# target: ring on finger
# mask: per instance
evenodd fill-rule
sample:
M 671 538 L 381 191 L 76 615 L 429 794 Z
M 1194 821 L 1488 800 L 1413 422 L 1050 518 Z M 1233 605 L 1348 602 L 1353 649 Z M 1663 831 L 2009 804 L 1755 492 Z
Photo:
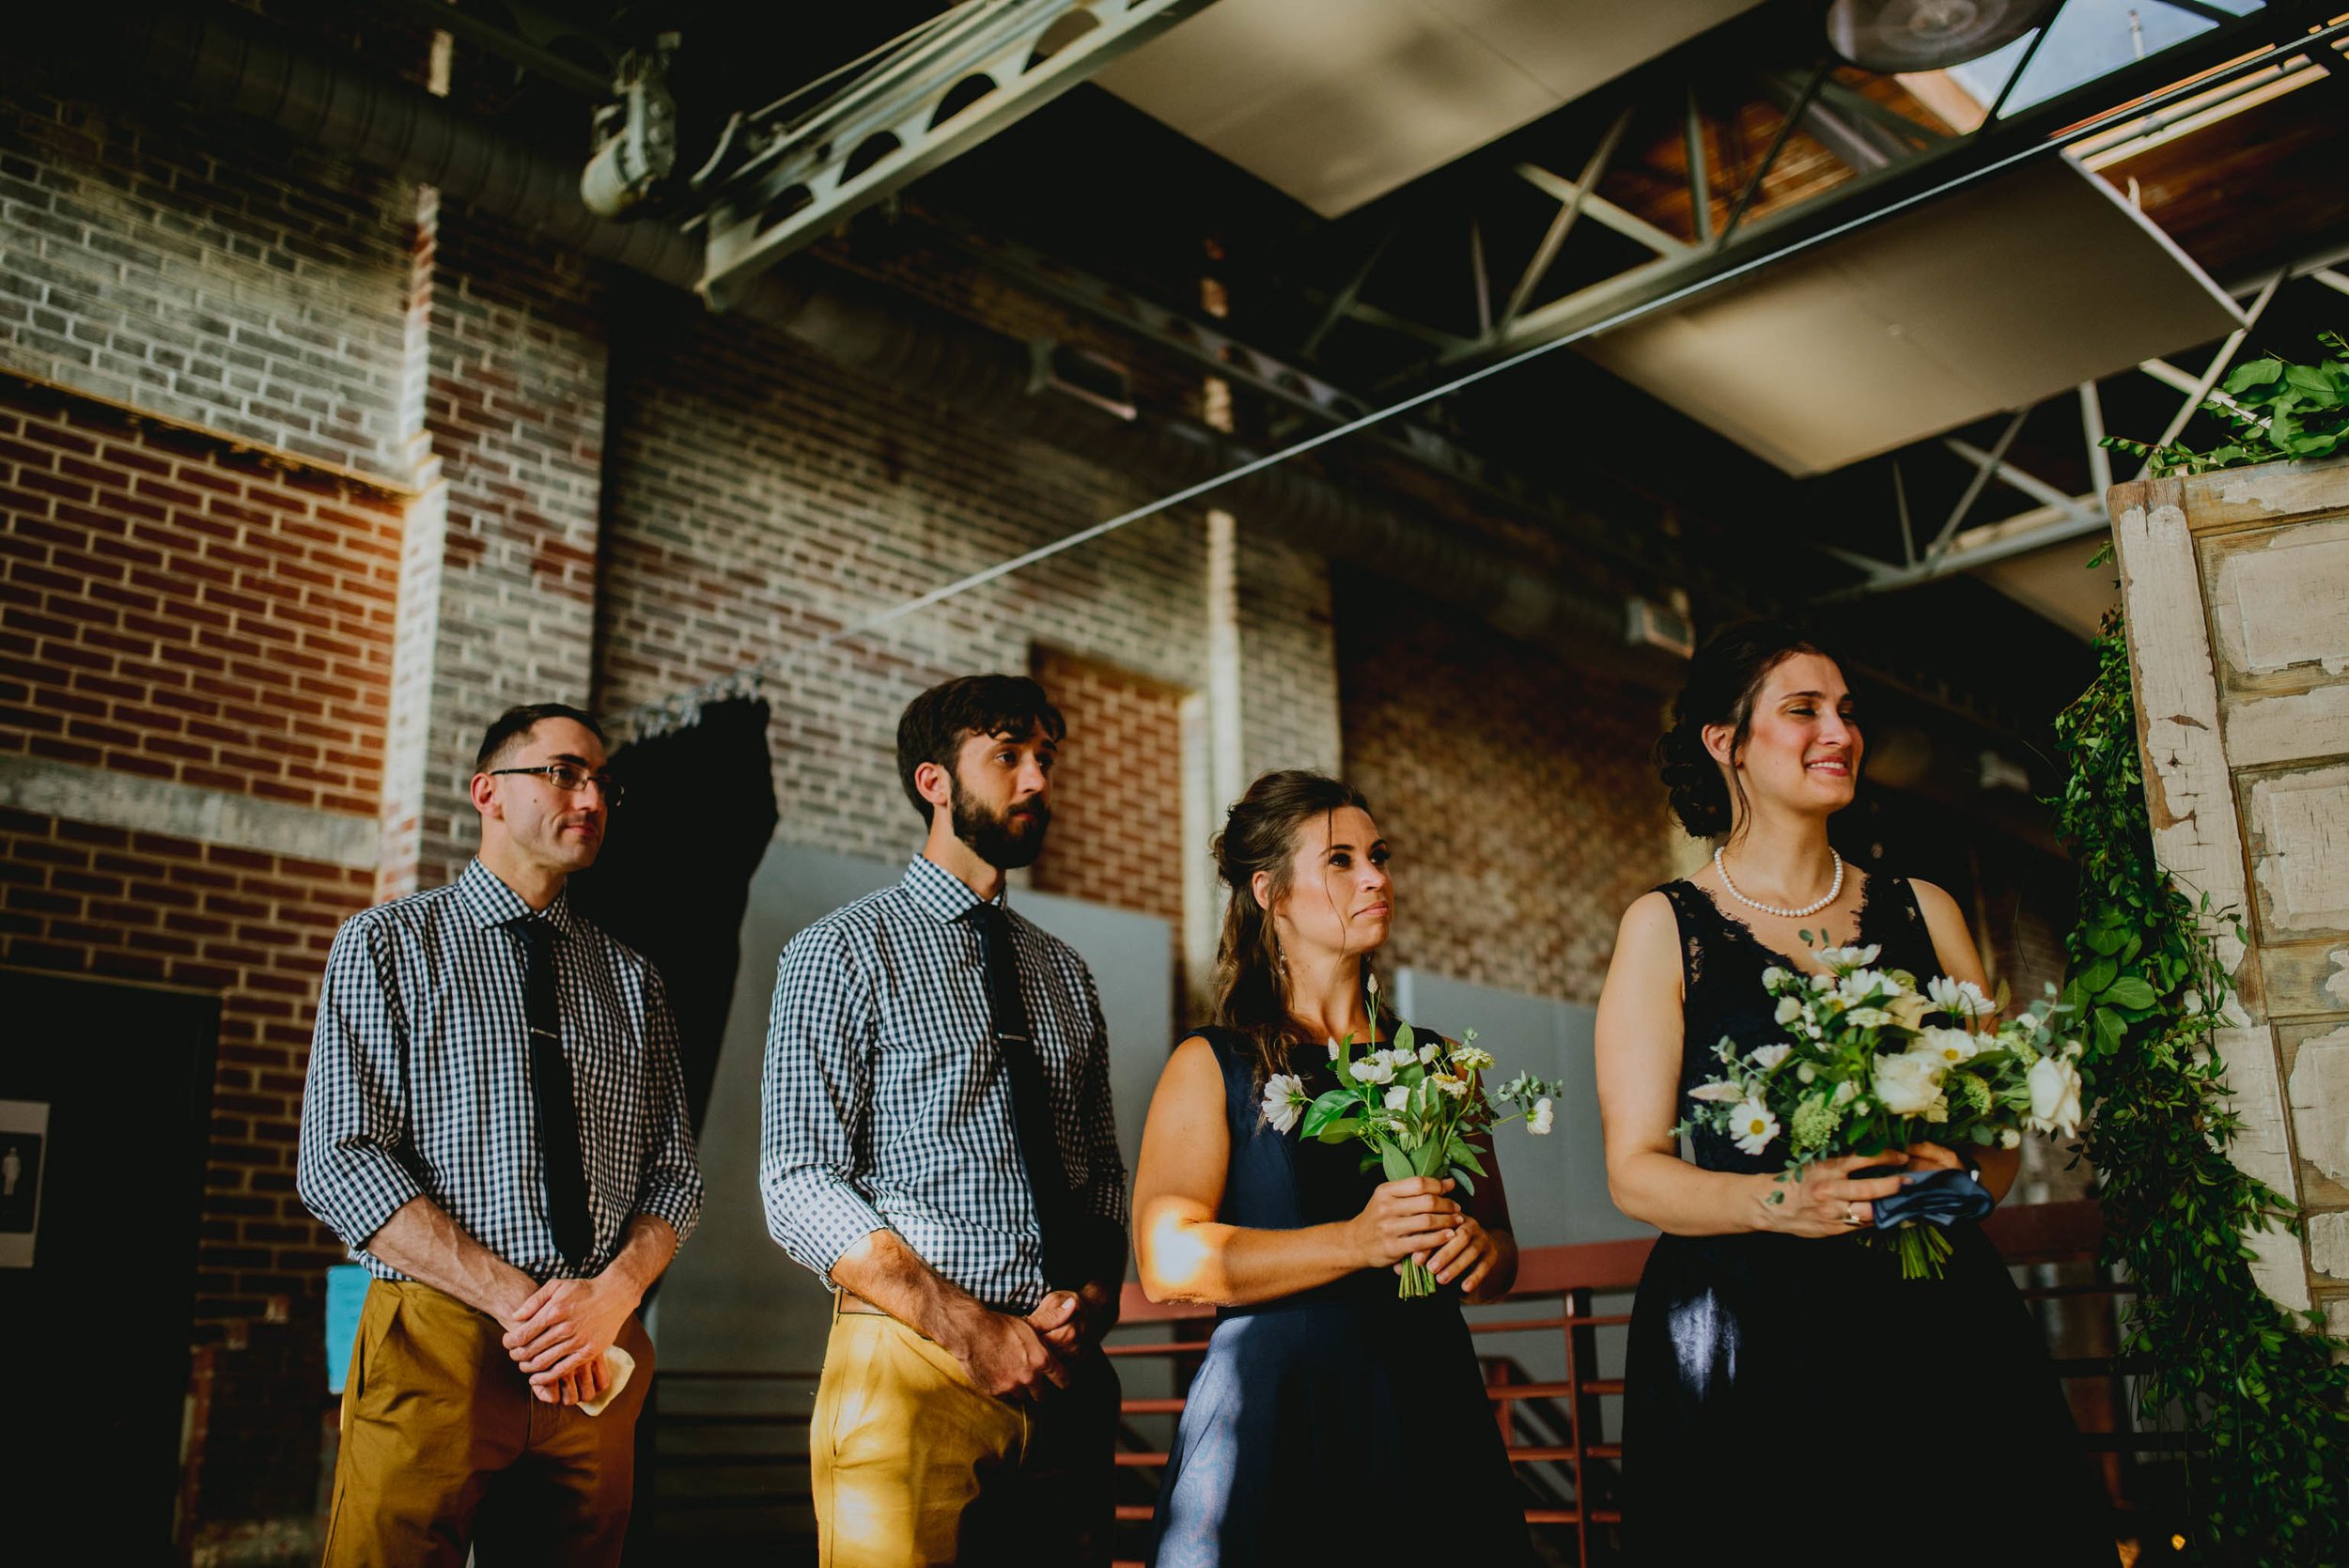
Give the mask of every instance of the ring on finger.
M 1862 1222 L 1852 1203 L 1846 1203 L 1842 1219 L 1843 1225 L 1857 1227 Z

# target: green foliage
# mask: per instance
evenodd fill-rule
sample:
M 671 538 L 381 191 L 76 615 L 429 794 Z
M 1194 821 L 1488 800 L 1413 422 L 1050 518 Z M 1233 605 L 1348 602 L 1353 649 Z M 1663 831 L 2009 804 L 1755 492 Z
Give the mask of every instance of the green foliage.
M 2232 439 L 2207 451 L 2196 452 L 2175 442 L 2156 447 L 2122 437 L 2107 437 L 2102 444 L 2149 461 L 2153 475 L 2164 477 L 2197 474 L 2280 459 L 2323 458 L 2349 451 L 2349 340 L 2326 332 L 2319 339 L 2332 352 L 2313 365 L 2292 364 L 2272 356 L 2240 364 L 2224 379 L 2220 396 L 2205 399 L 2202 408 L 2232 429 Z
M 2143 787 L 2125 641 L 2116 613 L 2097 640 L 2098 675 L 2056 725 L 2071 775 L 2057 807 L 2059 826 L 2079 866 L 2079 923 L 2069 938 L 2065 1002 L 2082 1011 L 2092 1111 L 2083 1148 L 2101 1177 L 2109 1256 L 2139 1288 L 2124 1328 L 2124 1350 L 2151 1366 L 2140 1394 L 2147 1410 L 2179 1409 L 2198 1443 L 2187 1458 L 2191 1503 L 2216 1560 L 2263 1566 L 2349 1563 L 2349 1368 L 2337 1364 L 2318 1316 L 2281 1310 L 2252 1281 L 2244 1235 L 2265 1228 L 2297 1233 L 2294 1204 L 2230 1162 L 2226 1151 L 2238 1130 L 2213 1036 L 2232 993 L 2203 920 L 2231 918 L 2180 891 L 2155 860 Z

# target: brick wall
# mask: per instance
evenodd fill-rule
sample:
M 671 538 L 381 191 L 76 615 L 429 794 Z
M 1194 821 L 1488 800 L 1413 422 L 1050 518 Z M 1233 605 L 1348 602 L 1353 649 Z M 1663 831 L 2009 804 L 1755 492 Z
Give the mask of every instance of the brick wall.
M 1670 873 L 1666 800 L 1647 758 L 1661 718 L 1657 695 L 1537 655 L 1380 582 L 1347 575 L 1340 577 L 1338 631 L 1347 778 L 1368 795 L 1381 829 L 1395 846 L 1398 921 L 1387 961 L 1530 994 L 1595 1002 L 1623 908 Z
M 113 409 L 0 377 L 0 750 L 328 810 L 372 815 L 379 787 L 400 505 L 379 491 L 284 470 L 200 435 L 137 421 Z
M 412 194 L 392 181 L 221 117 L 183 115 L 150 101 L 132 110 L 67 97 L 20 61 L 0 68 L 0 365 L 334 465 L 394 478 L 405 475 L 407 432 L 400 420 L 403 319 Z
M 615 382 L 599 674 L 599 704 L 607 713 L 653 700 L 780 650 L 786 658 L 767 683 L 782 838 L 893 861 L 907 853 L 920 829 L 903 800 L 894 767 L 895 719 L 914 693 L 941 678 L 982 670 L 1024 670 L 1040 641 L 1174 687 L 1202 685 L 1206 643 L 1202 523 L 1183 514 L 1156 518 L 894 624 L 817 651 L 813 642 L 865 616 L 1133 505 L 1147 494 L 1132 477 L 1037 442 L 1010 438 L 925 401 L 848 375 L 753 323 L 709 318 L 690 302 L 667 299 L 632 305 Z
M 337 924 L 370 902 L 373 872 L 0 809 L 0 964 L 207 989 L 221 997 L 219 1049 L 196 1285 L 196 1342 L 300 1373 L 299 1378 L 268 1377 L 241 1400 L 216 1392 L 199 1485 L 210 1517 L 240 1518 L 308 1509 L 318 1469 L 323 1270 L 344 1259 L 341 1247 L 307 1215 L 293 1188 L 300 1101 L 320 967 Z
M 422 326 L 425 430 L 442 487 L 432 497 L 435 560 L 408 563 L 411 580 L 432 594 L 426 664 L 404 693 L 412 710 L 401 714 L 403 796 L 413 795 L 416 864 L 388 868 L 387 892 L 441 884 L 460 872 L 478 838 L 465 789 L 474 750 L 486 725 L 509 705 L 549 700 L 585 705 L 592 695 L 606 373 L 601 277 L 582 258 L 513 235 L 464 208 L 428 207 L 422 261 L 410 279 Z
M 1034 882 L 1041 890 L 1157 916 L 1180 928 L 1185 875 L 1180 817 L 1182 759 L 1181 690 L 1106 664 L 1048 648 L 1037 649 L 1032 670 L 1066 719 L 1070 732 L 1055 770 L 1054 818 L 1048 848 L 1035 866 Z

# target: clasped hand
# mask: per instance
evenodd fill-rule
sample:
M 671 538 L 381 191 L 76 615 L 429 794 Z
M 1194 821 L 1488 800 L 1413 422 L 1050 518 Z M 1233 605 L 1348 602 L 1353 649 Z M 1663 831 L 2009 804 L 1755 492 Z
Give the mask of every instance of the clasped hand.
M 1084 1307 L 1077 1292 L 1055 1289 L 1026 1317 L 978 1310 L 949 1347 L 977 1388 L 994 1397 L 1032 1400 L 1044 1398 L 1050 1389 L 1068 1388 L 1072 1376 L 1068 1364 L 1087 1343 Z
M 539 1286 L 508 1319 L 502 1342 L 518 1366 L 528 1376 L 534 1396 L 544 1403 L 568 1405 L 593 1400 L 611 1384 L 604 1357 L 638 1304 L 639 1293 L 608 1273 L 592 1279 L 553 1279 Z
M 1873 1224 L 1873 1202 L 1898 1193 L 1904 1186 L 1904 1172 L 1964 1168 L 1954 1152 L 1937 1143 L 1921 1142 L 1906 1149 L 1873 1155 L 1851 1155 L 1818 1160 L 1806 1167 L 1799 1181 L 1772 1182 L 1779 1202 L 1764 1203 L 1765 1227 L 1804 1237 L 1827 1237 Z M 1892 1174 L 1856 1180 L 1851 1175 L 1857 1170 L 1895 1168 Z

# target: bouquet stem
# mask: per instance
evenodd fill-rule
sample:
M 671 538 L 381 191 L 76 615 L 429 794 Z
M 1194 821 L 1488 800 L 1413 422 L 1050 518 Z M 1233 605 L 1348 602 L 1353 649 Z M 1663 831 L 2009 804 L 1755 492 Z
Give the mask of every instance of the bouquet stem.
M 1437 1285 L 1432 1272 L 1426 1265 L 1408 1258 L 1401 1265 L 1397 1296 L 1407 1299 L 1426 1296 L 1435 1293 Z
M 1890 1246 L 1898 1251 L 1903 1280 L 1942 1279 L 1945 1262 L 1952 1254 L 1952 1247 L 1942 1226 L 1912 1222 L 1889 1233 L 1870 1232 L 1861 1238 L 1872 1246 Z

